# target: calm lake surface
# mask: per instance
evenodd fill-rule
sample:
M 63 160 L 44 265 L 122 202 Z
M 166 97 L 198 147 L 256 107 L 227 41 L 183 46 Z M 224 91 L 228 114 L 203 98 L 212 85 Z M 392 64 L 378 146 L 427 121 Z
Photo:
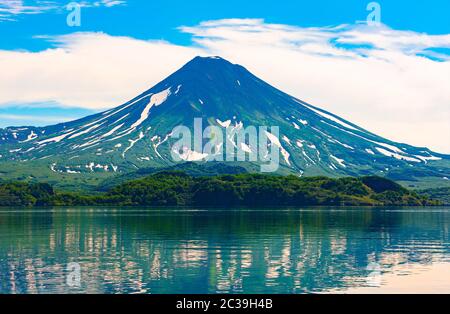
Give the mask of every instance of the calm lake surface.
M 339 209 L 319 208 L 263 211 L 233 210 L 223 211 L 191 210 L 187 211 L 132 209 L 77 209 L 57 208 L 50 210 L 30 210 L 0 209 L 0 293 L 269 293 L 429 293 L 450 293 L 450 208 L 374 209 Z M 68 286 L 68 278 L 74 278 L 69 263 L 78 263 L 80 267 L 80 287 Z

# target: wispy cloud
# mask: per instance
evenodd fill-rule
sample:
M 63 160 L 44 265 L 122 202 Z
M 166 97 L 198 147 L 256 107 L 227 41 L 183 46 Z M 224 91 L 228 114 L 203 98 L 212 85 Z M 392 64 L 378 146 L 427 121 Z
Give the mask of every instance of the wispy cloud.
M 103 5 L 107 7 L 111 7 L 119 5 L 123 5 L 127 2 L 126 1 L 114 0 L 103 0 L 101 1 L 97 1 L 96 3 L 100 4 L 98 5 Z
M 61 1 L 37 0 L 0 0 L 0 21 L 14 21 L 17 16 L 24 15 L 35 14 L 39 14 L 56 11 L 64 9 L 69 2 L 65 3 L 66 2 L 61 3 Z M 97 0 L 95 1 L 78 1 L 79 4 L 84 7 L 113 7 L 119 5 L 125 5 L 127 1 L 123 0 Z
M 248 45 L 273 45 L 277 47 L 290 49 L 300 52 L 319 54 L 332 57 L 367 57 L 367 52 L 375 53 L 381 51 L 396 51 L 408 55 L 436 55 L 429 48 L 450 48 L 450 34 L 444 35 L 431 35 L 418 33 L 410 31 L 402 31 L 394 30 L 384 25 L 370 26 L 363 24 L 304 28 L 279 24 L 268 24 L 260 19 L 227 19 L 203 22 L 196 26 L 192 27 L 183 26 L 179 28 L 182 32 L 192 34 L 196 42 L 203 46 L 209 47 L 224 41 L 242 42 Z M 440 57 L 446 60 L 450 60 L 450 55 L 441 53 Z
M 248 19 L 230 19 L 215 21 L 207 21 L 193 27 L 180 27 L 181 31 L 191 34 L 195 42 L 194 46 L 184 47 L 167 42 L 137 40 L 132 38 L 111 36 L 103 33 L 78 33 L 48 38 L 54 42 L 55 48 L 35 53 L 12 51 L 0 51 L 0 103 L 25 103 L 54 101 L 65 106 L 77 106 L 96 110 L 116 106 L 155 84 L 196 55 L 218 55 L 245 66 L 254 73 L 284 91 L 344 117 L 374 132 L 392 139 L 420 146 L 428 146 L 438 151 L 450 153 L 450 143 L 446 139 L 450 133 L 450 60 L 449 55 L 450 35 L 431 35 L 391 29 L 385 26 L 371 27 L 364 25 L 343 25 L 331 27 L 301 28 L 288 25 L 266 23 L 262 20 Z
M 405 142 L 419 146 L 429 146 L 439 151 L 450 153 L 450 141 L 442 140 L 450 135 L 450 49 L 450 34 L 442 35 L 432 35 L 408 31 L 395 30 L 383 25 L 375 27 L 362 24 L 325 27 L 303 28 L 288 25 L 268 24 L 261 20 L 233 20 L 208 21 L 193 27 L 180 27 L 181 31 L 192 34 L 196 45 L 203 47 L 211 55 L 219 55 L 245 65 L 258 75 L 291 94 L 345 117 L 374 132 L 395 140 Z
M 107 7 L 111 7 L 125 5 L 127 1 L 123 0 L 97 0 L 95 1 L 75 1 L 78 3 L 83 7 L 100 7 L 102 6 Z
M 22 0 L 4 0 L 0 2 L 0 20 L 13 20 L 14 16 L 28 14 L 38 14 L 43 13 L 47 11 L 53 10 L 58 8 L 58 4 L 52 1 L 41 1 L 37 0 L 33 1 L 28 1 L 26 2 Z
M 73 117 L 61 116 L 45 117 L 41 117 L 33 115 L 28 115 L 6 114 L 0 114 L 0 119 L 6 120 L 21 121 L 25 121 L 29 124 L 35 122 L 39 122 L 39 123 L 43 122 L 48 123 L 59 123 L 69 121 L 75 118 Z

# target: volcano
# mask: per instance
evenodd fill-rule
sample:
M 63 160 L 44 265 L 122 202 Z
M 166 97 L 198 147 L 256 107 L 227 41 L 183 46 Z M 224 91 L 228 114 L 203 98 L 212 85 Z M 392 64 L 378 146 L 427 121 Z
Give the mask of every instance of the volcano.
M 89 175 L 126 173 L 137 169 L 170 167 L 175 164 L 171 155 L 172 131 L 178 124 L 192 127 L 195 118 L 202 118 L 206 125 L 237 129 L 249 126 L 279 126 L 280 173 L 307 176 L 320 175 L 337 177 L 344 176 L 381 175 L 413 186 L 418 182 L 435 182 L 446 185 L 450 176 L 450 156 L 433 152 L 427 149 L 394 142 L 374 134 L 340 117 L 280 91 L 252 74 L 242 66 L 231 63 L 219 57 L 196 57 L 180 69 L 153 87 L 119 107 L 74 121 L 46 127 L 11 127 L 0 130 L 0 172 L 7 178 L 41 177 L 66 178 L 73 176 L 79 179 Z M 205 155 L 193 151 L 185 156 L 185 161 L 202 163 Z M 9 167 L 15 168 L 13 175 L 8 172 Z

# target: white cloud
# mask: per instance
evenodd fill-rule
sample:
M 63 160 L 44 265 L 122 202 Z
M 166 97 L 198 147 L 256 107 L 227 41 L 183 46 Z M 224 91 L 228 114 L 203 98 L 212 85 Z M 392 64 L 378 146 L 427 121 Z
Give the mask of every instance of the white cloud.
M 0 21 L 5 20 L 13 20 L 12 16 L 24 14 L 39 14 L 51 10 L 55 9 L 58 7 L 56 3 L 52 1 L 41 1 L 37 0 L 33 1 L 29 1 L 26 3 L 22 0 L 6 0 L 0 2 Z
M 434 51 L 428 48 L 450 48 L 450 35 L 435 36 L 407 31 L 398 31 L 384 27 L 370 27 L 363 25 L 345 25 L 333 27 L 302 28 L 285 25 L 267 24 L 262 20 L 246 19 L 232 19 L 204 22 L 194 27 L 182 27 L 181 31 L 192 34 L 196 44 L 191 47 L 183 47 L 160 41 L 146 41 L 123 37 L 115 37 L 100 33 L 79 33 L 51 38 L 58 47 L 37 53 L 0 51 L 0 103 L 26 103 L 54 101 L 66 106 L 76 106 L 93 109 L 107 108 L 118 105 L 158 82 L 196 55 L 218 55 L 245 66 L 255 74 L 288 93 L 346 118 L 373 132 L 394 140 L 420 146 L 427 146 L 437 151 L 450 153 L 450 59 L 448 55 Z
M 126 1 L 112 0 L 103 0 L 101 1 L 97 1 L 96 3 L 100 4 L 98 5 L 103 5 L 107 7 L 111 7 L 119 5 L 122 5 L 126 3 Z
M 50 116 L 42 117 L 34 115 L 28 115 L 6 114 L 1 114 L 0 112 L 0 119 L 18 121 L 32 121 L 36 123 L 44 122 L 49 123 L 53 122 L 54 123 L 59 123 L 64 122 L 71 121 L 73 118 L 61 116 Z
M 4 0 L 0 2 L 0 21 L 14 21 L 16 16 L 21 15 L 36 14 L 40 14 L 53 11 L 59 11 L 63 10 L 70 1 L 65 2 L 61 3 L 61 1 L 39 0 Z M 122 5 L 126 4 L 126 0 L 100 0 L 96 1 L 75 1 L 83 7 L 113 7 L 118 5 Z
M 103 6 L 108 7 L 112 7 L 120 5 L 125 5 L 127 1 L 123 0 L 100 0 L 98 1 L 80 1 L 76 2 L 78 3 L 83 7 L 98 7 Z
M 0 51 L 0 83 L 0 103 L 5 105 L 55 102 L 67 107 L 79 107 L 99 110 L 118 105 L 130 99 L 157 83 L 163 78 L 179 68 L 188 60 L 201 53 L 199 50 L 177 46 L 161 41 L 147 41 L 137 40 L 126 37 L 115 37 L 100 33 L 76 33 L 49 39 L 53 41 L 58 47 L 40 52 Z
M 336 27 L 310 28 L 301 28 L 283 25 L 266 24 L 259 20 L 234 20 L 230 23 L 226 20 L 203 23 L 195 27 L 182 27 L 181 30 L 192 34 L 197 44 L 204 47 L 213 55 L 217 54 L 244 65 L 254 73 L 281 89 L 306 101 L 349 119 L 373 132 L 394 140 L 420 146 L 427 146 L 441 152 L 450 153 L 450 59 L 449 55 L 435 53 L 428 48 L 450 48 L 450 35 L 435 36 L 407 31 L 392 30 L 384 26 L 378 27 L 370 27 L 366 25 L 344 25 Z M 431 60 L 430 58 L 439 58 L 441 62 Z M 348 45 L 352 45 L 352 49 L 348 49 Z

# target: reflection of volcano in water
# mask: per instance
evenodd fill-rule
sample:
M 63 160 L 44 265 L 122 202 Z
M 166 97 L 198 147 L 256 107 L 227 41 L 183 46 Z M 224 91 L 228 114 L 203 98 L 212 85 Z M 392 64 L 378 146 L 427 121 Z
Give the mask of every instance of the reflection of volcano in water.
M 379 263 L 382 271 L 388 273 L 403 263 L 414 263 L 420 265 L 435 263 L 448 263 L 450 259 L 450 244 L 449 231 L 450 211 L 444 209 L 420 212 L 416 209 L 409 211 L 374 211 L 370 210 L 281 212 L 277 213 L 261 212 L 174 212 L 154 213 L 134 211 L 124 211 L 113 214 L 96 211 L 45 213 L 0 213 L 0 292 L 80 292 L 66 286 L 65 269 L 68 262 L 79 262 L 82 269 L 82 291 L 125 293 L 136 292 L 159 293 L 211 293 L 215 292 L 280 293 L 320 292 L 365 286 L 370 272 L 368 265 L 373 262 Z

